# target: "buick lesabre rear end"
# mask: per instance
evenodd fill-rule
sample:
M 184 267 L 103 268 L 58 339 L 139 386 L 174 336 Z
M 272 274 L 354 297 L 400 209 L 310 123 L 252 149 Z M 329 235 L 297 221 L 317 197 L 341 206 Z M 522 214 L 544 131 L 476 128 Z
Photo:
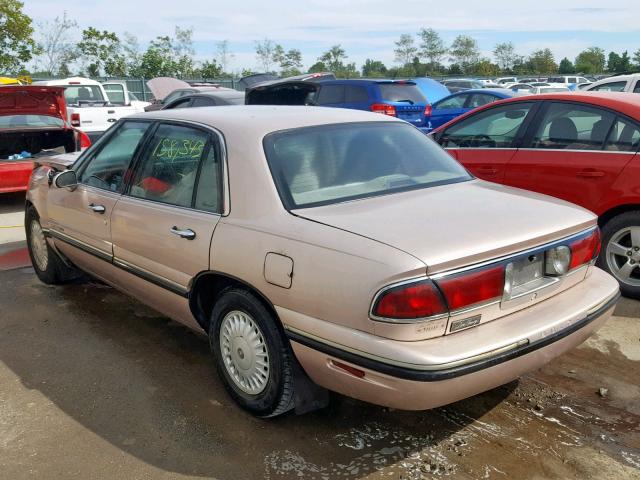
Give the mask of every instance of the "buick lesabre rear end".
M 33 175 L 27 213 L 27 233 L 36 271 L 42 280 L 55 284 L 75 269 L 86 270 L 181 322 L 208 333 L 216 367 L 231 396 L 246 410 L 264 417 L 323 403 L 312 398 L 327 389 L 370 402 L 401 409 L 429 409 L 473 395 L 511 381 L 581 343 L 609 318 L 619 294 L 616 280 L 594 266 L 600 243 L 596 217 L 582 208 L 545 196 L 477 180 L 433 142 L 407 123 L 378 114 L 335 109 L 296 107 L 221 107 L 148 113 L 123 119 L 101 143 L 81 156 L 71 169 L 45 176 L 47 166 Z M 99 154 L 127 128 L 136 135 L 126 142 L 132 155 L 119 159 L 117 171 Z M 93 243 L 89 222 L 68 229 L 74 197 L 83 214 L 106 222 L 105 239 Z

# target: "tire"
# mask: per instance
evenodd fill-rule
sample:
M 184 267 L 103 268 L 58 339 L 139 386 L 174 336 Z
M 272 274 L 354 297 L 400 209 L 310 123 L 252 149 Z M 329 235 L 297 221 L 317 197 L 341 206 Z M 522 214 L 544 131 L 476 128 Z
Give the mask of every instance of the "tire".
M 602 249 L 597 262 L 598 266 L 612 275 L 618 280 L 622 294 L 627 297 L 640 299 L 640 211 L 630 211 L 618 215 L 609 220 L 602 228 Z
M 231 397 L 243 408 L 256 416 L 265 418 L 278 416 L 294 408 L 293 354 L 288 342 L 279 328 L 277 319 L 253 293 L 241 288 L 231 287 L 223 291 L 213 308 L 209 329 L 209 337 L 210 345 L 218 373 Z
M 64 283 L 79 276 L 79 272 L 65 264 L 59 256 L 49 245 L 45 237 L 41 227 L 39 217 L 34 207 L 32 206 L 27 209 L 25 217 L 25 226 L 28 250 L 31 261 L 36 274 L 43 283 L 54 285 Z

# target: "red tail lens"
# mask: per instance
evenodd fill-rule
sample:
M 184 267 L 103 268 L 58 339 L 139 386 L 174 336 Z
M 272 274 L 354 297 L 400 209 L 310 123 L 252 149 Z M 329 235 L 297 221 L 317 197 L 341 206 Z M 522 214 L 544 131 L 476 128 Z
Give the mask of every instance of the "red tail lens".
M 451 311 L 500 297 L 503 295 L 505 278 L 505 267 L 501 265 L 496 267 L 492 267 L 466 274 L 462 274 L 437 281 L 437 283 L 443 293 Z
M 83 149 L 90 147 L 92 143 L 88 135 L 85 133 L 81 131 L 77 131 L 78 136 L 79 140 L 80 148 Z
M 371 111 L 377 113 L 379 113 L 392 116 L 396 116 L 396 110 L 394 106 L 393 105 L 381 104 L 372 104 L 371 107 Z
M 424 113 L 426 117 L 430 117 L 432 113 L 432 107 L 431 105 L 427 105 L 425 108 L 425 109 Z
M 411 319 L 428 317 L 448 312 L 440 294 L 434 284 L 428 280 L 424 281 L 403 285 L 386 290 L 378 299 L 375 305 L 373 313 L 379 317 L 393 319 Z
M 76 127 L 80 127 L 81 124 L 80 119 L 80 114 L 78 113 L 72 113 L 71 116 L 71 126 Z
M 601 237 L 599 228 L 596 228 L 591 235 L 580 240 L 574 242 L 570 244 L 571 253 L 572 253 L 570 266 L 570 270 L 578 267 L 590 262 L 592 260 L 597 257 L 600 252 L 601 244 Z

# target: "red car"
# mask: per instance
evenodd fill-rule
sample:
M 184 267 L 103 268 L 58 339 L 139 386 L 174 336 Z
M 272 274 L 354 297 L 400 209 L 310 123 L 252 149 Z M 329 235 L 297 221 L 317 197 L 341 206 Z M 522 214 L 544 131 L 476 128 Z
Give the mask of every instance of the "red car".
M 597 265 L 616 276 L 625 295 L 640 299 L 640 154 L 640 95 L 631 93 L 576 92 L 519 97 L 489 104 L 472 111 L 442 126 L 433 133 L 433 138 L 479 178 L 550 195 L 578 204 L 597 213 L 602 231 L 602 251 Z
M 18 86 L 2 86 L 0 90 L 0 193 L 26 191 L 33 166 L 33 160 L 43 156 L 76 151 L 90 146 L 91 142 L 87 135 L 71 127 L 68 122 L 63 87 Z M 14 159 L 24 152 L 28 153 L 29 159 Z

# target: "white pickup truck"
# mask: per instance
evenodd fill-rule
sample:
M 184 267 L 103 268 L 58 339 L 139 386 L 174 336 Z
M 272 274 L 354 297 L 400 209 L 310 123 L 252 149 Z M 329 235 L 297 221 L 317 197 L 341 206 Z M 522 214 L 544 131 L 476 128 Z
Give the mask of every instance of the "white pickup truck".
M 126 89 L 126 85 L 120 84 L 126 100 L 122 105 L 111 102 L 103 85 L 97 81 L 80 77 L 74 77 L 63 79 L 34 82 L 36 85 L 65 87 L 65 97 L 70 124 L 88 135 L 93 143 L 112 125 L 119 119 L 128 115 L 144 111 L 144 106 L 148 105 L 148 102 L 129 101 L 130 95 Z

